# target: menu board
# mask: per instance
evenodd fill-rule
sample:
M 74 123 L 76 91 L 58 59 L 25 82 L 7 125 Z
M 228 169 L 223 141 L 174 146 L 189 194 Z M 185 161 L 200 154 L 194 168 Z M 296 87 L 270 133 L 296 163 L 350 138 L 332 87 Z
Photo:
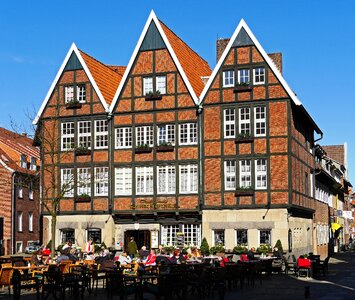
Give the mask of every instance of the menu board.
M 185 236 L 184 238 L 184 233 L 182 232 L 177 232 L 177 245 L 179 246 L 183 246 L 184 244 Z

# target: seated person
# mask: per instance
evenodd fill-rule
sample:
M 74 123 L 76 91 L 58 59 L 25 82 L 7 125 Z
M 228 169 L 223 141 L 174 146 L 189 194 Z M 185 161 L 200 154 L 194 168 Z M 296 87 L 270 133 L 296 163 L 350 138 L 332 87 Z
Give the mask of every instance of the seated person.
M 148 258 L 144 261 L 144 265 L 147 267 L 148 266 L 155 266 L 156 264 L 156 254 L 154 249 L 151 249 L 150 254 L 146 257 Z
M 76 250 L 73 248 L 67 248 L 65 249 L 69 249 L 69 253 L 67 254 L 69 259 L 74 263 L 78 260 L 77 259 L 75 255 Z
M 146 246 L 142 246 L 142 247 L 139 251 L 139 256 L 141 260 L 145 260 L 149 254 L 149 252 L 146 248 Z
M 281 258 L 281 254 L 279 249 L 276 247 L 274 247 L 273 252 L 273 256 L 279 258 Z
M 200 252 L 197 248 L 198 247 L 192 247 L 191 249 L 191 253 L 192 257 L 197 258 L 201 257 L 202 256 Z
M 161 249 L 159 254 L 156 257 L 156 264 L 163 265 L 171 265 L 172 263 L 169 256 L 166 253 L 164 249 Z
M 247 256 L 248 260 L 250 261 L 255 260 L 255 249 L 254 247 L 250 247 L 252 248 L 248 251 Z
M 118 260 L 120 264 L 121 265 L 123 266 L 131 263 L 132 259 L 131 260 L 130 256 L 128 256 L 126 252 L 122 252 L 121 256 L 120 254 Z
M 58 264 L 65 260 L 69 260 L 69 258 L 68 253 L 69 253 L 68 249 L 64 249 L 66 250 L 61 250 L 60 253 L 60 255 L 58 256 L 56 261 Z
M 72 248 L 72 243 L 69 241 L 65 242 L 67 243 L 62 247 L 62 250 L 64 250 L 68 248 Z

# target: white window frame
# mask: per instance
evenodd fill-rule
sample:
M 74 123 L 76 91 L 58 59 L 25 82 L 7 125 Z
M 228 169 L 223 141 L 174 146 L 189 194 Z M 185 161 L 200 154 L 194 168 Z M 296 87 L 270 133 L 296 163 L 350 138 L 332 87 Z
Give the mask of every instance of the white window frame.
M 236 169 L 237 167 L 236 160 L 226 160 L 224 163 L 224 174 L 225 190 L 235 190 L 236 188 Z
M 225 229 L 215 229 L 213 230 L 212 231 L 212 246 L 221 245 L 225 246 L 226 240 L 225 241 L 226 235 Z M 218 232 L 222 233 L 223 231 L 223 239 L 222 243 L 216 243 L 217 232 Z
M 21 178 L 18 178 L 18 187 L 17 185 L 18 189 L 18 198 L 23 198 L 23 182 Z
M 118 149 L 127 149 L 132 148 L 132 127 L 120 127 L 115 129 L 115 148 Z
M 248 246 L 249 242 L 249 230 L 245 228 L 239 228 L 235 229 L 235 244 L 239 246 L 240 245 L 244 246 Z M 246 231 L 246 238 L 247 242 L 245 243 L 239 244 L 238 241 L 238 232 L 240 231 Z
M 75 143 L 75 123 L 73 122 L 65 122 L 61 123 L 61 150 L 64 151 L 69 151 L 73 149 L 74 149 Z
M 22 168 L 27 169 L 27 156 L 25 154 L 21 154 L 20 159 L 20 165 Z
M 78 143 L 78 147 L 83 147 L 89 149 L 91 149 L 91 121 L 78 121 L 78 126 L 77 124 L 78 132 L 78 137 L 77 141 Z
M 63 197 L 73 197 L 74 195 L 74 169 L 72 168 L 63 168 L 65 169 L 61 169 L 61 187 L 63 188 L 64 185 L 66 185 L 65 191 L 63 195 Z
M 138 147 L 144 145 L 148 145 L 151 147 L 153 147 L 154 143 L 154 135 L 153 126 L 139 126 L 135 128 L 136 130 L 136 147 Z
M 193 164 L 195 165 L 180 165 L 179 168 L 179 190 L 181 194 L 185 194 L 196 193 L 198 192 L 198 171 L 197 164 Z M 183 171 L 186 171 L 186 184 L 184 181 L 183 175 Z
M 34 193 L 33 190 L 33 181 L 30 180 L 29 183 L 29 200 L 33 200 Z
M 166 94 L 166 76 L 158 75 L 160 76 L 156 76 L 156 91 L 159 91 L 161 95 L 162 94 Z
M 239 69 L 238 72 L 238 83 L 241 84 L 241 83 L 250 84 L 250 70 L 248 69 Z
M 79 195 L 85 194 L 91 196 L 91 169 L 89 168 L 78 168 L 77 171 L 77 195 L 81 196 Z
M 235 125 L 235 109 L 233 108 L 227 108 L 225 109 L 224 110 L 224 138 L 235 138 L 235 134 L 236 130 Z
M 262 190 L 267 189 L 267 160 L 264 158 L 258 158 L 260 159 L 255 159 L 255 189 L 258 190 Z M 264 180 L 263 178 L 264 176 Z
M 251 111 L 250 107 L 240 107 L 238 110 L 239 114 L 238 123 L 239 134 L 244 134 L 251 135 Z
M 272 246 L 272 230 L 267 228 L 262 228 L 264 229 L 259 229 L 258 232 L 258 246 L 263 245 L 261 244 L 265 245 L 269 245 Z M 269 237 L 270 243 L 261 243 L 261 231 L 267 231 L 271 232 L 269 233 Z
M 131 195 L 132 193 L 132 168 L 124 167 L 122 168 L 115 168 L 115 195 Z
M 157 169 L 157 193 L 160 194 L 174 194 L 176 190 L 176 169 L 174 165 L 167 165 L 165 166 L 158 166 Z
M 253 69 L 253 79 L 254 85 L 258 85 L 265 84 L 265 78 L 266 76 L 265 71 L 265 67 L 258 67 Z
M 33 212 L 28 212 L 28 223 L 29 221 L 28 226 L 28 228 L 29 232 L 33 232 Z
M 223 70 L 223 87 L 234 87 L 235 81 L 235 73 L 233 69 Z
M 30 170 L 32 170 L 36 171 L 37 169 L 36 162 L 37 164 L 37 159 L 35 157 L 31 157 L 30 160 Z
M 108 148 L 108 124 L 107 120 L 96 120 L 94 121 L 95 127 L 95 149 L 104 149 Z
M 182 231 L 184 234 L 184 243 L 187 245 L 201 246 L 201 224 L 184 224 L 182 225 L 183 229 Z
M 180 232 L 180 226 L 177 224 L 173 224 L 175 225 L 161 225 L 161 243 L 164 245 L 168 245 L 173 246 L 177 244 L 177 232 Z
M 254 136 L 258 137 L 262 136 L 266 136 L 266 107 L 264 106 L 255 106 L 254 109 Z M 260 133 L 256 132 L 259 130 L 263 131 L 262 133 L 258 132 Z
M 183 124 L 179 124 L 179 144 L 182 145 L 192 145 L 197 144 L 197 123 L 181 123 Z
M 153 167 L 136 167 L 136 194 L 139 195 L 152 195 L 154 191 L 154 174 Z
M 74 99 L 74 85 L 69 85 L 71 86 L 66 86 L 64 87 L 65 103 L 68 103 L 74 101 L 75 97 Z
M 86 101 L 86 85 L 84 84 L 80 84 L 76 86 L 76 95 L 77 101 L 79 101 L 81 103 L 85 103 Z
M 107 196 L 108 194 L 108 167 L 95 167 L 94 170 L 94 183 L 95 187 L 94 192 L 95 190 L 95 196 Z
M 16 241 L 16 253 L 22 253 L 23 251 L 23 242 L 21 241 Z
M 240 160 L 239 161 L 239 187 L 242 188 L 251 188 L 252 186 L 252 173 L 251 160 L 249 159 L 242 159 Z M 249 177 L 249 181 L 245 180 L 244 181 L 243 177 Z M 247 183 L 249 182 L 249 186 Z
M 153 77 L 144 77 L 143 80 L 143 96 L 145 96 L 150 93 L 154 91 L 153 81 Z
M 170 143 L 171 145 L 175 145 L 175 124 L 165 124 L 163 125 L 159 125 L 157 126 L 157 130 L 158 146 L 161 144 L 166 143 Z
M 18 230 L 16 231 L 20 232 L 23 232 L 23 213 L 22 211 L 18 211 L 17 214 L 17 226 L 18 224 L 17 228 Z

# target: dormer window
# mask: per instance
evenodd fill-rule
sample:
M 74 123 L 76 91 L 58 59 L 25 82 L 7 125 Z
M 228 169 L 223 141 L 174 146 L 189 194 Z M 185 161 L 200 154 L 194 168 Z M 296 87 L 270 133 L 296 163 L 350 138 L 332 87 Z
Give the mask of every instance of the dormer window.
M 22 154 L 20 160 L 20 166 L 23 168 L 27 169 L 27 159 L 26 155 Z
M 36 168 L 36 158 L 32 157 L 31 156 L 30 165 L 30 170 L 34 170 L 35 172 Z
M 166 94 L 166 76 L 157 76 L 153 77 L 144 77 L 143 80 L 143 96 L 147 96 L 146 95 L 159 93 L 160 94 Z M 154 79 L 155 77 L 155 81 Z

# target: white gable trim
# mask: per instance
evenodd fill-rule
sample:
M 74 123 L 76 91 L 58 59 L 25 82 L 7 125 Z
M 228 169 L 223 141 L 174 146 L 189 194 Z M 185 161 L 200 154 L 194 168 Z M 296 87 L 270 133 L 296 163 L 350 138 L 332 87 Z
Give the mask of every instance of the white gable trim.
M 231 38 L 225 49 L 216 66 L 212 74 L 204 88 L 200 96 L 200 102 L 202 102 L 206 95 L 222 65 L 233 44 L 241 29 L 244 28 L 247 33 L 257 49 L 260 53 L 263 58 L 274 73 L 276 77 L 279 81 L 290 97 L 297 106 L 302 105 L 301 101 L 300 101 L 284 79 L 280 72 L 277 68 L 274 63 L 271 59 L 267 54 L 250 29 L 244 20 L 242 19 L 238 25 Z
M 10 172 L 12 173 L 16 171 L 14 170 L 8 166 L 7 165 L 1 158 L 0 160 L 0 164 L 6 169 Z
M 142 32 L 132 55 L 126 69 L 122 79 L 119 85 L 112 102 L 110 108 L 110 112 L 112 113 L 116 105 L 119 96 L 122 91 L 124 85 L 132 68 L 134 62 L 138 54 L 140 48 L 142 44 L 150 25 L 153 20 L 163 40 L 166 45 L 169 52 L 183 80 L 186 85 L 189 92 L 192 97 L 195 104 L 197 105 L 199 101 L 178 59 L 168 39 L 165 34 L 163 29 L 153 10 L 152 10 L 149 16 Z
M 80 62 L 92 85 L 106 111 L 108 112 L 109 108 L 90 71 L 80 53 L 74 42 L 70 48 L 57 74 L 44 100 L 33 122 L 34 125 L 36 125 L 44 110 L 62 74 L 64 70 L 64 69 L 68 62 L 73 52 L 75 53 Z

